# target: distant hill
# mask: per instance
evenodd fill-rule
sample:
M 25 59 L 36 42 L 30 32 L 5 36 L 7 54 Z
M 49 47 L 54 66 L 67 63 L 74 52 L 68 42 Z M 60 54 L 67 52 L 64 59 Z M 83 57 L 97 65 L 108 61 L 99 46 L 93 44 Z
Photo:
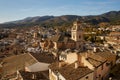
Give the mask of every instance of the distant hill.
M 41 16 L 37 16 L 35 17 L 28 17 L 22 20 L 15 21 L 7 22 L 8 23 L 20 24 L 27 23 L 32 23 L 41 22 L 54 18 L 54 16 L 45 16 L 39 17 Z
M 41 16 L 32 17 L 28 17 L 22 20 L 13 21 L 4 23 L 5 24 L 0 24 L 0 27 L 17 27 L 32 26 L 36 25 L 47 26 L 68 26 L 72 24 L 72 22 L 76 20 L 77 18 L 81 21 L 95 25 L 100 23 L 103 22 L 107 22 L 111 24 L 120 24 L 120 11 L 112 11 L 99 15 L 95 15 L 85 16 L 71 15 L 55 16 L 43 16 L 39 17 Z

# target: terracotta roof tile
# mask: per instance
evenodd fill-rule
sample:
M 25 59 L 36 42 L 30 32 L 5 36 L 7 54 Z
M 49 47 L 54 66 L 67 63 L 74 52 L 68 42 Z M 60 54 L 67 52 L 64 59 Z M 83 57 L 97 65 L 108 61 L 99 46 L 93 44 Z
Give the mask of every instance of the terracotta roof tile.
M 59 67 L 59 63 L 57 62 L 55 63 L 54 63 L 49 66 L 52 71 L 56 73 L 57 72 L 61 74 L 66 80 L 78 80 L 83 77 L 90 73 L 94 72 L 87 67 L 80 67 L 80 66 L 77 68 L 75 68 L 75 64 L 74 63 L 69 65 L 65 64 L 61 67 Z
M 26 54 L 17 55 L 5 58 L 2 60 L 2 67 L 3 65 L 2 69 L 3 73 L 1 74 L 4 75 L 11 74 L 17 71 L 18 70 L 24 69 L 25 66 L 29 66 L 37 62 L 38 61 L 34 59 L 30 54 L 26 53 Z
M 54 55 L 46 53 L 30 53 L 32 56 L 40 62 L 48 63 L 52 63 L 56 61 L 57 60 L 54 56 Z
M 70 38 L 63 35 L 59 35 L 61 34 L 53 36 L 50 40 L 56 42 L 73 42 L 75 41 Z
M 20 71 L 20 73 L 23 78 L 23 80 L 49 80 L 49 76 L 48 72 L 49 74 L 48 69 L 47 71 L 35 72 L 30 72 Z M 33 79 L 33 74 L 34 76 L 35 79 Z
M 107 61 L 104 57 L 101 57 L 101 56 L 94 53 L 88 52 L 90 53 L 82 53 L 81 55 L 86 57 L 86 60 L 95 67 L 98 67 L 102 64 Z

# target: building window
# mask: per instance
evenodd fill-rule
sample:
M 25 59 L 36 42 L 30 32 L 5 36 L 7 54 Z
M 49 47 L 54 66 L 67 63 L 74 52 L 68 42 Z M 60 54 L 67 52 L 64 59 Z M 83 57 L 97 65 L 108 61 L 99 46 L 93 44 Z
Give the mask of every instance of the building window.
M 81 38 L 80 34 L 79 36 L 79 40 Z
M 86 79 L 90 78 L 88 77 L 87 75 Z
M 103 80 L 103 77 L 100 79 Z
M 106 66 L 109 66 L 110 64 L 111 63 L 106 63 Z
M 99 73 L 99 78 L 101 78 L 101 75 Z

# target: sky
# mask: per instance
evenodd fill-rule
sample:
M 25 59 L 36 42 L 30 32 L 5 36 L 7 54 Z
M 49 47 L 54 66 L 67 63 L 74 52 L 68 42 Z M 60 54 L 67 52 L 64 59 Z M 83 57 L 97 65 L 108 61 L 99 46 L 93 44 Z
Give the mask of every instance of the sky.
M 89 15 L 98 15 L 106 12 L 113 11 L 119 11 L 120 9 L 120 0 L 0 0 L 0 23 L 11 21 L 18 20 L 28 17 L 41 16 L 51 15 L 55 16 L 68 15 L 78 15 L 82 16 Z

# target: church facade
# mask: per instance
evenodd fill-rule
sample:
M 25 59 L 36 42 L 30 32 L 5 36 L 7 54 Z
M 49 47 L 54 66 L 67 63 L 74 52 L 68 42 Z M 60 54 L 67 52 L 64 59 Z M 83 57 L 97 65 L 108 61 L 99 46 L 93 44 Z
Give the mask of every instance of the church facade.
M 71 30 L 71 38 L 69 37 L 67 37 L 63 35 L 58 34 L 51 38 L 51 39 L 43 41 L 44 42 L 40 42 L 42 43 L 40 44 L 42 49 L 48 49 L 52 48 L 57 49 L 81 49 L 82 51 L 83 47 L 83 41 L 84 43 L 83 34 L 83 29 L 82 31 L 83 26 L 81 25 L 80 21 L 75 21 L 73 24 L 73 26 Z

